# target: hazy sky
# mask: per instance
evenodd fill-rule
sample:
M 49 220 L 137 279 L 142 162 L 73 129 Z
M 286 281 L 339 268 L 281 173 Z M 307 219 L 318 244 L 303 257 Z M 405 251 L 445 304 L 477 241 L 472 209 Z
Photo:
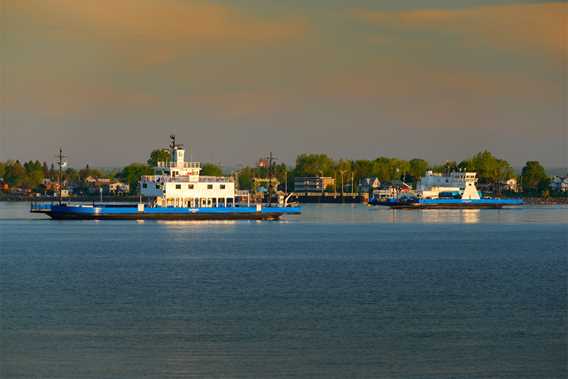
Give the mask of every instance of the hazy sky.
M 462 159 L 484 148 L 517 165 L 536 158 L 549 166 L 566 165 L 566 124 L 562 115 L 568 104 L 564 95 L 568 32 L 568 8 L 565 2 L 506 0 L 278 0 L 191 1 L 187 0 L 0 0 L 1 118 L 0 158 L 51 160 L 60 144 L 69 155 L 71 166 L 117 166 L 146 159 L 149 150 L 167 145 L 170 132 L 178 135 L 178 141 L 192 147 L 194 160 L 222 162 L 226 164 L 251 163 L 271 150 L 283 161 L 292 162 L 299 152 L 325 152 L 336 158 L 374 158 L 381 155 L 405 158 L 422 157 L 433 162 Z

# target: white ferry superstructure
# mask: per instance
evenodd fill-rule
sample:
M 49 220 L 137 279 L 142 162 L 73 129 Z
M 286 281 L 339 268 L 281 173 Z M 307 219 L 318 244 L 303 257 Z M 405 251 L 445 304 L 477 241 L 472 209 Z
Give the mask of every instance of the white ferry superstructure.
M 414 194 L 405 194 L 397 198 L 380 199 L 373 197 L 368 204 L 375 205 L 388 206 L 392 208 L 420 209 L 431 208 L 435 209 L 452 208 L 501 208 L 505 206 L 515 206 L 522 205 L 523 201 L 519 199 L 486 198 L 481 196 L 476 187 L 477 180 L 477 174 L 474 172 L 453 172 L 448 175 L 444 175 L 430 171 L 418 181 L 416 190 Z
M 248 191 L 236 191 L 234 178 L 221 176 L 200 176 L 201 168 L 199 162 L 186 162 L 184 146 L 175 144 L 175 136 L 171 136 L 170 161 L 158 162 L 153 175 L 142 176 L 139 182 L 140 190 L 140 197 L 147 201 L 133 205 L 91 204 L 65 204 L 60 199 L 59 204 L 32 204 L 31 211 L 35 213 L 44 213 L 55 219 L 148 219 L 171 220 L 278 220 L 283 214 L 296 215 L 301 213 L 303 208 L 288 206 L 286 196 L 282 203 L 277 205 L 256 203 L 251 205 L 251 199 Z M 242 202 L 246 197 L 246 206 Z

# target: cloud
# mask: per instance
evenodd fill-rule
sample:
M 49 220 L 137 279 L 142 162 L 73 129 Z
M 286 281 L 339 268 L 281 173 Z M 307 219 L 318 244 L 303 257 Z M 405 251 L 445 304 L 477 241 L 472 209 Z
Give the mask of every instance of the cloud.
M 439 9 L 431 10 L 413 10 L 393 12 L 376 11 L 365 9 L 357 9 L 349 11 L 355 19 L 380 28 L 384 32 L 416 31 L 415 32 L 431 31 L 461 36 L 469 45 L 488 44 L 500 49 L 531 51 L 556 55 L 566 53 L 568 42 L 568 8 L 566 3 L 553 2 L 540 4 L 525 4 L 490 6 L 452 10 Z
M 99 0 L 95 2 L 70 0 L 9 0 L 8 8 L 11 14 L 19 17 L 19 22 L 42 25 L 50 36 L 61 39 L 84 39 L 100 41 L 111 46 L 125 55 L 140 60 L 140 64 L 156 64 L 168 62 L 180 52 L 225 48 L 240 48 L 248 46 L 269 46 L 299 39 L 306 33 L 308 27 L 305 19 L 299 16 L 282 19 L 267 19 L 244 13 L 228 6 L 195 1 L 180 2 L 176 1 L 167 2 L 147 0 Z

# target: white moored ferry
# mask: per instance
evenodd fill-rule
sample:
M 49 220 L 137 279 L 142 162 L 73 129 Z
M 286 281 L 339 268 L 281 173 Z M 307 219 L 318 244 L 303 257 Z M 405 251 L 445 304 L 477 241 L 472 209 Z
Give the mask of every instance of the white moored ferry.
M 483 198 L 478 191 L 476 186 L 477 180 L 477 176 L 475 172 L 453 172 L 448 175 L 444 175 L 429 171 L 418 182 L 415 194 L 405 194 L 399 197 L 394 198 L 382 199 L 372 198 L 368 204 L 375 205 L 388 206 L 392 208 L 422 209 L 427 208 L 501 208 L 505 206 L 515 206 L 522 205 L 524 201 L 517 199 Z

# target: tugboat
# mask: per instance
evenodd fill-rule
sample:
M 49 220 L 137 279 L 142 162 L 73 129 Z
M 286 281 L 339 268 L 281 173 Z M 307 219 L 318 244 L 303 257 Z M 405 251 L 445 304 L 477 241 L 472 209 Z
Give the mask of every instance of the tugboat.
M 522 199 L 481 198 L 476 186 L 477 178 L 475 172 L 453 172 L 446 176 L 428 171 L 424 177 L 418 182 L 416 194 L 406 193 L 397 197 L 381 199 L 374 197 L 369 201 L 370 205 L 386 206 L 397 209 L 440 209 L 467 208 L 471 209 L 488 208 L 498 209 L 507 206 L 518 206 L 523 204 Z
M 63 203 L 60 196 L 57 204 L 32 203 L 30 212 L 46 214 L 54 219 L 95 220 L 120 219 L 139 220 L 149 219 L 160 220 L 277 220 L 283 215 L 300 215 L 303 208 L 287 206 L 290 196 L 284 197 L 280 204 L 273 206 L 270 202 L 266 205 L 258 203 L 251 205 L 249 191 L 236 191 L 234 178 L 219 176 L 201 176 L 200 162 L 186 162 L 184 146 L 176 144 L 174 135 L 171 135 L 170 160 L 165 162 L 158 162 L 153 175 L 142 176 L 139 182 L 140 197 L 149 200 L 145 203 L 141 202 L 135 205 L 89 204 L 69 204 Z M 62 156 L 60 151 L 59 165 L 61 178 Z M 61 194 L 61 180 L 60 178 L 59 190 Z M 240 205 L 246 199 L 246 205 Z

